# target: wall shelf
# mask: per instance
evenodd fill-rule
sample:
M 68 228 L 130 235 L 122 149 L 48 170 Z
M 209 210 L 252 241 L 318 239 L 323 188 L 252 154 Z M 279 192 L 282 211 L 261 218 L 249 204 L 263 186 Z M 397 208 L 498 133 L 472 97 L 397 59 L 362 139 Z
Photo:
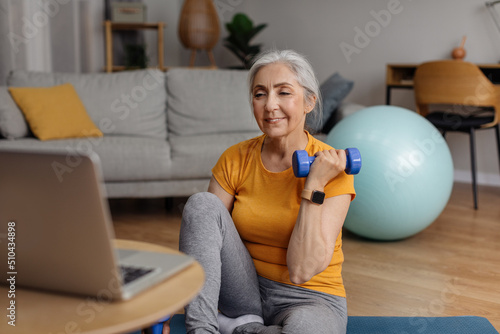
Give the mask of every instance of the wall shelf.
M 109 21 L 105 21 L 105 30 L 106 52 L 106 62 L 105 71 L 109 73 L 116 71 L 122 71 L 126 69 L 125 66 L 119 66 L 113 65 L 113 50 L 112 35 L 114 30 L 156 30 L 158 34 L 157 42 L 158 46 L 158 66 L 154 68 L 158 68 L 164 71 L 167 69 L 164 65 L 164 57 L 163 44 L 164 36 L 163 32 L 166 24 L 162 22 L 152 23 L 116 23 Z

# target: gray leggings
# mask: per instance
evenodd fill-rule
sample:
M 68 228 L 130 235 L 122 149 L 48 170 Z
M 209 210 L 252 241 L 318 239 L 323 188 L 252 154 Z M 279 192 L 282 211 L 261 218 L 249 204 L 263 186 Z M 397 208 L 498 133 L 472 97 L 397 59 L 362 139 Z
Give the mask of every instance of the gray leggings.
M 257 323 L 250 323 L 237 327 L 233 333 L 261 333 L 266 334 L 289 333 L 310 333 L 321 334 L 346 333 L 347 317 L 347 308 L 345 298 L 277 282 L 257 276 L 253 262 L 236 229 L 228 211 L 216 195 L 207 192 L 196 194 L 190 197 L 184 209 L 180 234 L 180 250 L 192 256 L 202 265 L 206 275 L 206 282 L 199 295 L 185 308 L 187 333 L 218 333 L 217 310 L 228 317 L 234 318 L 247 314 L 258 315 L 264 319 L 264 325 Z

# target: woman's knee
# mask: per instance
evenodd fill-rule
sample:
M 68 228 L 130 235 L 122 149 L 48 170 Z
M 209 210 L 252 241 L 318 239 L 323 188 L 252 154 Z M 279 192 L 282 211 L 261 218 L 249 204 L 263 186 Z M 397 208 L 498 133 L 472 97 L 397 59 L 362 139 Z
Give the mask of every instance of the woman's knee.
M 202 206 L 213 205 L 218 201 L 220 201 L 220 200 L 215 194 L 208 192 L 199 192 L 190 196 L 186 204 L 185 208 L 191 206 L 198 207 Z
M 220 199 L 214 194 L 207 192 L 201 192 L 193 195 L 189 198 L 183 210 L 181 231 L 184 229 L 188 229 L 192 232 L 193 229 L 201 229 L 207 232 L 211 225 L 220 229 L 221 228 L 220 224 L 224 215 L 228 215 L 228 212 Z
M 189 197 L 183 210 L 183 220 L 187 220 L 193 216 L 206 215 L 213 211 L 219 210 L 222 203 L 219 198 L 215 195 L 211 193 L 207 192 L 199 192 Z
M 206 212 L 218 208 L 223 202 L 215 195 L 211 193 L 207 192 L 200 192 L 190 196 L 186 204 L 183 211 L 183 216 L 192 212 L 201 210 Z

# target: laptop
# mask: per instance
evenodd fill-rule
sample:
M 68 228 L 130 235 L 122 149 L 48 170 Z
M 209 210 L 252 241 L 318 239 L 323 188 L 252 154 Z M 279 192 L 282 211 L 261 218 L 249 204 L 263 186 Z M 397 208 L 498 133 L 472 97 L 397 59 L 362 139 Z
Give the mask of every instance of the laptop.
M 17 286 L 90 296 L 108 300 L 127 300 L 191 265 L 194 259 L 184 254 L 171 254 L 123 249 L 115 249 L 113 245 L 114 232 L 103 182 L 99 158 L 94 152 L 83 155 L 70 155 L 65 151 L 33 151 L 5 149 L 0 149 L 0 259 L 0 284 L 9 284 L 8 279 L 13 277 Z

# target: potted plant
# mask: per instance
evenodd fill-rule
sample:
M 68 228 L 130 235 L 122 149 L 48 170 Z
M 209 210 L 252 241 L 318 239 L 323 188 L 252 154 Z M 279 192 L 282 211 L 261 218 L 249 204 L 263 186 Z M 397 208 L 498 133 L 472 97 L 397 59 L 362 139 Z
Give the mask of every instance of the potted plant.
M 262 24 L 254 26 L 252 21 L 248 17 L 246 14 L 238 13 L 233 16 L 232 22 L 226 23 L 226 28 L 230 35 L 224 39 L 224 46 L 228 48 L 239 59 L 243 62 L 243 68 L 249 69 L 255 56 L 260 52 L 261 44 L 250 45 L 250 40 L 268 25 L 266 24 Z
M 148 64 L 149 59 L 146 53 L 146 45 L 141 45 L 129 44 L 125 46 L 125 65 L 127 69 L 142 68 L 146 68 Z

